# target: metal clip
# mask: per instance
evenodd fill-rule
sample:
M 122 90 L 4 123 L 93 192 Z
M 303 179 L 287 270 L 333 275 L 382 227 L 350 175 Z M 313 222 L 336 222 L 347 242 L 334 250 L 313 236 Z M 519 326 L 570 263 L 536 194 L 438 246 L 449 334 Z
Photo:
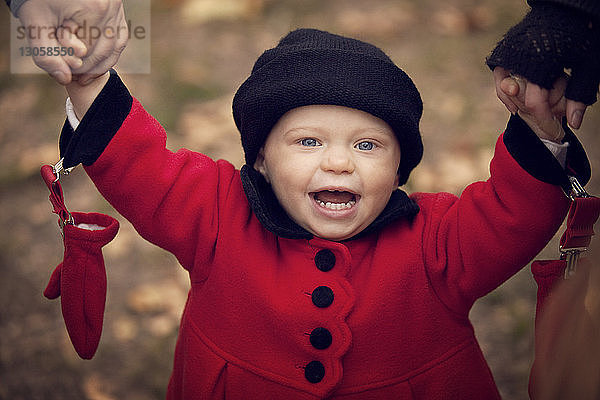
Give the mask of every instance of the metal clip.
M 569 193 L 566 193 L 568 197 L 572 200 L 576 198 L 586 198 L 590 197 L 589 193 L 584 189 L 583 185 L 580 184 L 576 177 L 572 176 L 569 176 L 568 178 L 571 184 L 571 187 Z
M 60 178 L 60 174 L 62 171 L 64 175 L 68 175 L 75 167 L 65 168 L 63 168 L 64 157 L 63 157 L 52 167 L 53 171 L 56 176 L 56 178 L 55 182 L 59 180 Z
M 59 181 L 61 171 L 64 175 L 68 175 L 75 167 L 65 168 L 63 167 L 64 157 L 51 167 L 56 178 L 55 179 L 52 186 L 57 185 L 59 189 L 61 200 L 62 205 L 68 217 L 65 221 L 59 214 L 58 223 L 59 229 L 61 234 L 64 240 L 64 230 L 66 225 L 74 225 L 75 221 L 72 215 L 66 208 L 64 205 L 64 201 L 62 198 L 62 189 L 60 189 L 60 185 Z
M 68 219 L 64 221 L 60 218 L 58 218 L 58 225 L 60 233 L 64 240 L 65 233 L 64 231 L 66 225 L 74 225 L 75 223 L 74 219 L 71 213 L 69 211 L 68 214 Z
M 581 253 L 587 251 L 587 247 L 571 248 L 564 248 L 560 245 L 559 249 L 560 253 L 560 259 L 566 261 L 566 266 L 564 274 L 564 279 L 568 279 L 575 274 L 578 261 Z M 590 198 L 589 194 L 574 176 L 568 176 L 571 186 L 570 190 L 566 194 L 573 202 L 578 198 Z
M 580 255 L 588 249 L 584 247 L 580 248 L 569 248 L 563 249 L 561 246 L 560 250 L 561 256 L 560 255 L 561 260 L 566 260 L 566 267 L 564 273 L 564 279 L 568 279 L 576 273 L 577 265 Z

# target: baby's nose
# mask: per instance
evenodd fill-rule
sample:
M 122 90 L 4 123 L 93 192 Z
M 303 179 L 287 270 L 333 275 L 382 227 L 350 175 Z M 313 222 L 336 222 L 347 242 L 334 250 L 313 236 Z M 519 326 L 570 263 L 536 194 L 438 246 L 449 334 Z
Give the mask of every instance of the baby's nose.
M 348 151 L 337 149 L 331 149 L 325 153 L 321 163 L 321 167 L 324 171 L 328 172 L 332 172 L 337 174 L 348 173 L 354 173 L 355 166 L 351 156 Z

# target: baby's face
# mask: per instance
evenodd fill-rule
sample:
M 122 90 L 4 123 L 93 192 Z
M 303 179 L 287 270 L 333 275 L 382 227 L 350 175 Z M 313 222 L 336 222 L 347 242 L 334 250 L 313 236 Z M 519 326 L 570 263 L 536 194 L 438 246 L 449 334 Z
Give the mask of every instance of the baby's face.
M 362 111 L 346 107 L 326 105 L 312 105 L 293 109 L 285 114 L 272 129 L 254 165 L 270 184 L 281 205 L 295 222 L 318 237 L 337 241 L 349 238 L 364 230 L 384 209 L 392 193 L 398 186 L 398 170 L 401 154 L 398 142 L 390 126 L 381 119 Z

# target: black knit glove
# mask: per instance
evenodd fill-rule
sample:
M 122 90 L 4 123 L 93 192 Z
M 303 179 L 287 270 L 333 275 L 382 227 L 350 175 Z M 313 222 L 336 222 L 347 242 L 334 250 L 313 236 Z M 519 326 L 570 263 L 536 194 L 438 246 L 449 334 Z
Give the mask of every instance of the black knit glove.
M 565 95 L 569 99 L 582 102 L 588 105 L 595 103 L 600 82 L 600 22 L 574 9 L 554 4 L 540 4 L 534 6 L 521 22 L 511 28 L 485 61 L 492 70 L 499 66 L 524 77 L 529 81 L 547 89 L 551 89 L 555 81 L 564 74 L 564 68 L 571 69 L 571 76 Z
M 561 4 L 567 6 L 572 9 L 578 10 L 598 20 L 600 19 L 600 2 L 597 0 L 527 0 L 527 2 L 530 6 L 534 7 L 540 4 L 548 4 L 546 3 Z

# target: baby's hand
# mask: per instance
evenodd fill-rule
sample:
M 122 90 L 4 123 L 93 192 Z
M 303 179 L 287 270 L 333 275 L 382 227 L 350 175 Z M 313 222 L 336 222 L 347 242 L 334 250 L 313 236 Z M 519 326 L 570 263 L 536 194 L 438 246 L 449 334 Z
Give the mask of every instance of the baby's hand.
M 551 90 L 545 90 L 521 77 L 511 75 L 500 81 L 500 88 L 505 96 L 510 100 L 516 109 L 510 111 L 519 113 L 519 115 L 529 126 L 534 131 L 538 137 L 560 143 L 564 137 L 565 133 L 560 120 L 566 115 L 566 100 L 564 93 L 567 85 L 567 81 L 565 77 L 559 78 Z M 544 107 L 551 112 L 548 113 L 540 113 L 537 109 L 528 106 L 529 98 L 543 99 Z

